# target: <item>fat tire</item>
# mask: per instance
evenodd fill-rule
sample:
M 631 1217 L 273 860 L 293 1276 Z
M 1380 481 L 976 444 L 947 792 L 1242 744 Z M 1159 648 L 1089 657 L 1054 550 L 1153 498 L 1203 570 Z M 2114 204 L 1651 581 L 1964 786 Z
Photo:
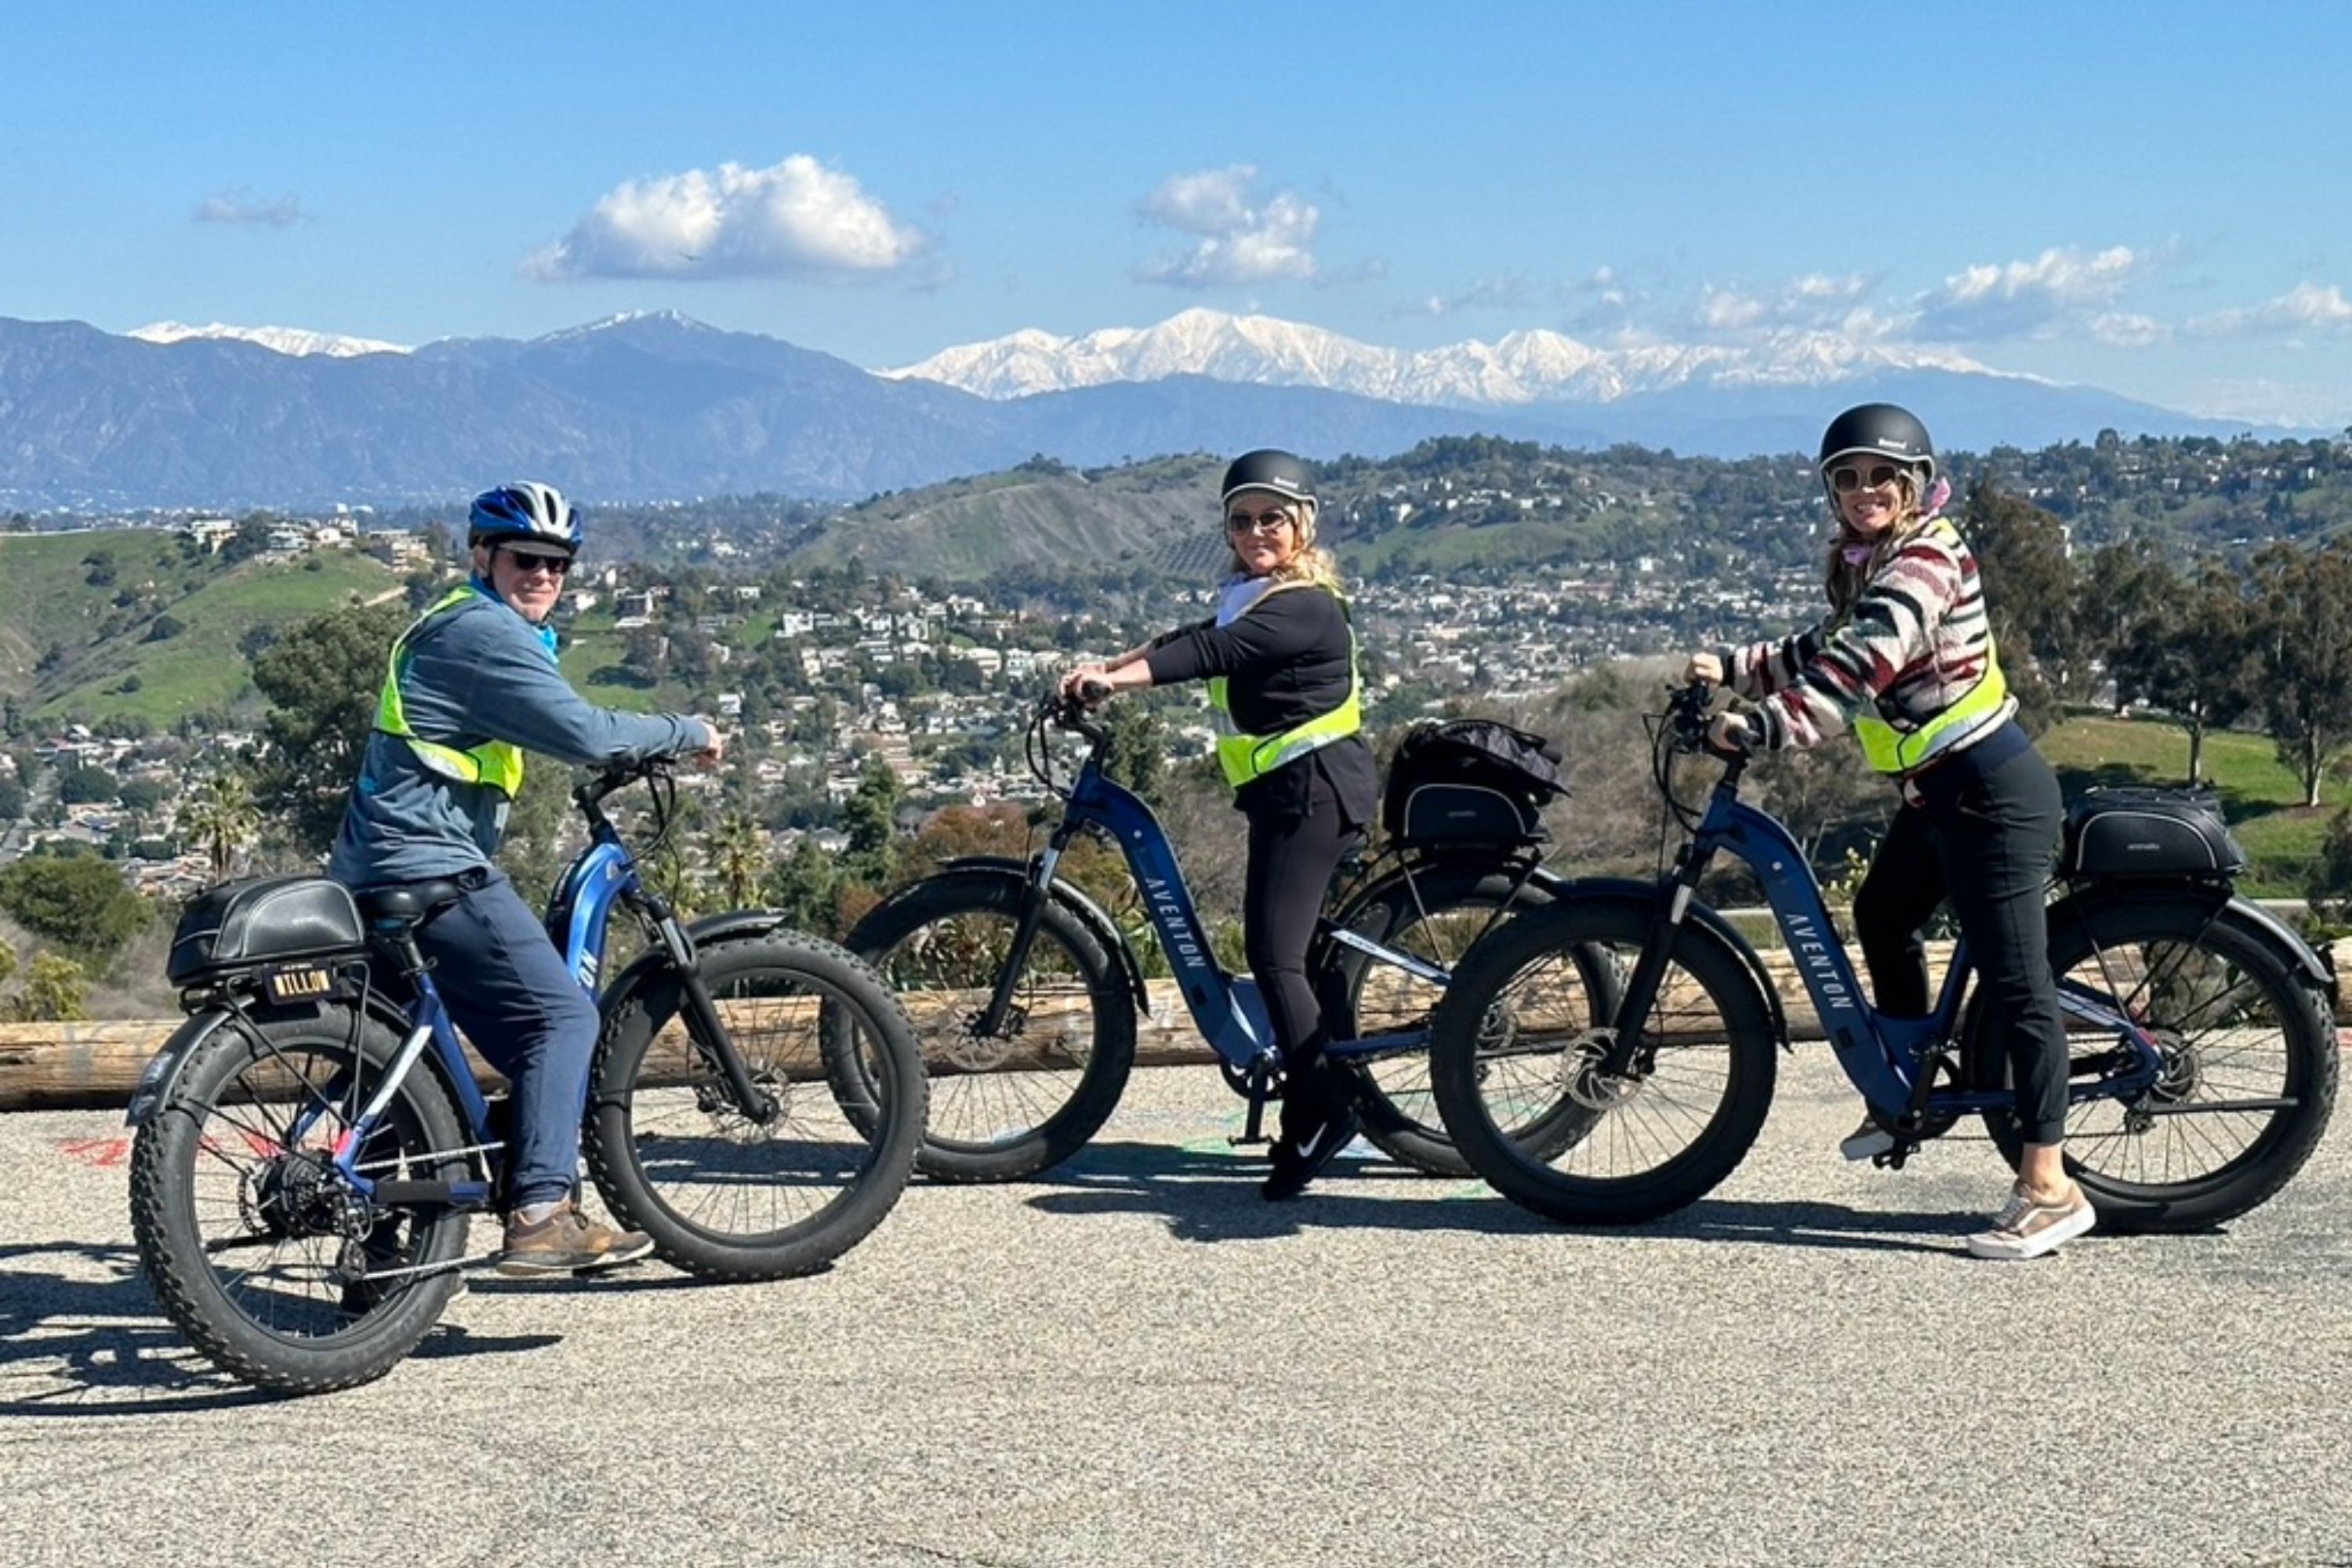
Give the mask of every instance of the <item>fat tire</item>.
M 207 1033 L 178 1074 L 168 1097 L 134 1135 L 130 1165 L 130 1215 L 143 1274 L 165 1314 L 198 1351 L 227 1374 L 257 1388 L 288 1395 L 331 1392 L 375 1380 L 399 1363 L 435 1326 L 459 1285 L 455 1271 L 427 1276 L 392 1289 L 346 1330 L 313 1339 L 275 1332 L 238 1308 L 208 1260 L 194 1213 L 196 1163 L 206 1158 L 205 1116 L 239 1072 L 275 1051 L 303 1049 L 320 1061 L 359 1059 L 370 1078 L 387 1069 L 400 1043 L 374 1016 L 330 1005 L 260 1016 L 250 1025 L 215 1013 L 198 1013 L 184 1023 L 166 1050 L 191 1034 Z M 422 1059 L 408 1073 L 386 1110 L 385 1122 L 412 1152 L 446 1153 L 409 1174 L 418 1179 L 465 1180 L 475 1173 L 460 1150 L 469 1142 L 450 1095 Z M 418 1219 L 410 1255 L 415 1263 L 455 1262 L 464 1257 L 468 1215 L 446 1209 Z
M 871 1057 L 858 1074 L 868 1087 L 862 1122 L 845 1114 L 845 1129 L 862 1136 L 866 1151 L 848 1184 L 814 1212 L 782 1226 L 744 1234 L 714 1227 L 676 1209 L 651 1181 L 641 1155 L 633 1116 L 636 1086 L 655 1039 L 684 1008 L 684 988 L 672 969 L 649 973 L 606 1021 L 592 1073 L 589 1112 L 583 1142 L 590 1175 L 617 1221 L 653 1237 L 657 1257 L 706 1280 L 742 1282 L 803 1276 L 822 1270 L 869 1235 L 895 1205 L 909 1178 L 923 1124 L 926 1097 L 918 1042 L 908 1016 L 873 969 L 836 944 L 790 931 L 773 931 L 753 937 L 713 942 L 698 949 L 699 972 L 717 1000 L 730 984 L 770 975 L 814 994 L 821 1011 L 814 1031 L 823 1060 L 815 1083 L 834 1101 L 845 1072 L 829 1058 L 863 1040 Z
M 2085 1166 L 2073 1151 L 2081 1145 L 2070 1139 L 2067 1167 L 2097 1208 L 2096 1230 L 2110 1234 L 2195 1232 L 2211 1229 L 2241 1216 L 2275 1195 L 2305 1165 L 2327 1128 L 2338 1083 L 2341 1054 L 2332 1019 L 2294 955 L 2281 952 L 2273 936 L 2204 897 L 2153 895 L 2052 909 L 2050 945 L 2053 975 L 2063 975 L 2101 951 L 2145 942 L 2180 942 L 2238 967 L 2280 1019 L 2286 1074 L 2281 1091 L 2299 1103 L 2277 1113 L 2244 1152 L 2212 1173 L 2181 1182 L 2133 1182 Z M 1972 1004 L 1963 1036 L 1963 1058 L 1973 1083 L 1997 1087 L 2010 1081 L 2007 1061 L 1993 1045 L 1989 1016 Z M 2022 1157 L 2023 1132 L 2011 1110 L 1986 1112 L 1985 1128 L 2013 1169 Z M 2151 1131 L 2194 1120 L 2193 1116 L 2158 1118 Z M 2070 1109 L 2070 1130 L 2086 1106 Z
M 1084 984 L 1090 1016 L 1088 1057 L 1070 1091 L 1057 1105 L 1028 1125 L 985 1139 L 961 1139 L 935 1125 L 926 1128 L 915 1168 L 929 1178 L 952 1184 L 1017 1180 L 1056 1166 L 1086 1145 L 1115 1111 L 1134 1066 L 1137 1031 L 1134 1005 L 1121 965 L 1084 921 L 1061 900 L 1051 900 L 1041 914 L 1036 941 L 1058 945 Z M 1017 922 L 1030 885 L 1024 879 L 1006 872 L 948 871 L 914 885 L 871 911 L 845 939 L 851 950 L 890 977 L 893 960 L 927 928 L 974 915 Z M 988 1074 L 941 1070 L 944 1050 L 919 1031 L 925 1070 L 932 1074 L 933 1122 L 961 1097 L 962 1084 Z
M 1613 947 L 1637 951 L 1650 940 L 1657 925 L 1650 910 L 1627 902 L 1570 898 L 1519 917 L 1474 948 L 1454 974 L 1433 1018 L 1432 1079 L 1438 1109 L 1457 1149 L 1476 1173 L 1512 1202 L 1557 1223 L 1597 1226 L 1635 1225 L 1680 1209 L 1706 1195 L 1736 1168 L 1755 1142 L 1770 1106 L 1777 1070 L 1777 1048 L 1769 1009 L 1753 975 L 1736 952 L 1694 926 L 1679 927 L 1673 962 L 1704 994 L 1724 1029 L 1729 1081 L 1717 1110 L 1683 1152 L 1654 1169 L 1628 1177 L 1598 1177 L 1560 1171 L 1496 1126 L 1480 1090 L 1480 1036 L 1503 988 L 1531 964 L 1553 954 L 1569 954 L 1582 973 L 1592 954 Z M 1581 1137 L 1588 1142 L 1606 1113 L 1590 1112 Z

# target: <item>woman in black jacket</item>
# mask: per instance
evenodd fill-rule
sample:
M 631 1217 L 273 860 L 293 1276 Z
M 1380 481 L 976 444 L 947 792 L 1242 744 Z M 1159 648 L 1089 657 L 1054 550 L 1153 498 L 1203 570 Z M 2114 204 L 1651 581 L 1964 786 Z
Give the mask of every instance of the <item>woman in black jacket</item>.
M 1349 610 L 1329 554 L 1316 546 L 1317 501 L 1305 464 L 1289 453 L 1267 448 L 1245 454 L 1230 464 L 1220 489 L 1233 562 L 1213 617 L 1163 635 L 1102 664 L 1076 668 L 1063 679 L 1064 694 L 1092 701 L 1119 690 L 1206 678 L 1221 720 L 1218 759 L 1249 828 L 1244 919 L 1248 963 L 1266 1005 L 1286 1072 L 1281 1126 L 1264 1194 L 1274 1201 L 1296 1196 L 1358 1131 L 1346 1085 L 1330 1063 L 1305 963 L 1326 888 L 1341 857 L 1371 820 L 1377 794 L 1376 766 L 1361 735 L 1361 695 Z

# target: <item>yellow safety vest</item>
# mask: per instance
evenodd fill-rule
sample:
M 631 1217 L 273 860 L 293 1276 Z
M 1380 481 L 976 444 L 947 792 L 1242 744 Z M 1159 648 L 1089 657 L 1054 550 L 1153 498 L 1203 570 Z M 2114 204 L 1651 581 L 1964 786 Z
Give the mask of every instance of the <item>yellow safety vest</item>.
M 1359 733 L 1362 727 L 1361 689 L 1357 656 L 1357 641 L 1349 620 L 1349 676 L 1348 694 L 1340 705 L 1284 731 L 1265 737 L 1240 732 L 1233 721 L 1226 679 L 1219 676 L 1209 680 L 1209 695 L 1218 723 L 1217 756 L 1227 784 L 1235 790 L 1300 757 Z M 1332 594 L 1346 614 L 1349 601 L 1339 590 L 1322 583 L 1282 584 L 1267 590 L 1251 607 L 1277 592 L 1316 587 Z
M 1880 773 L 1905 774 L 1927 763 L 1959 732 L 1974 730 L 2000 710 L 2010 695 L 1988 625 L 1985 671 L 1956 703 L 1916 729 L 1899 730 L 1874 712 L 1856 719 L 1852 726 L 1869 765 Z M 1958 530 L 1940 517 L 1931 525 L 1945 529 L 1958 538 Z
M 404 740 L 425 767 L 438 774 L 469 784 L 488 784 L 511 799 L 520 794 L 524 770 L 524 753 L 511 742 L 493 740 L 465 751 L 419 738 L 408 725 L 400 689 L 409 640 L 434 617 L 451 612 L 477 596 L 472 586 L 460 586 L 429 606 L 394 643 L 388 658 L 387 678 L 381 693 L 374 727 L 377 731 Z

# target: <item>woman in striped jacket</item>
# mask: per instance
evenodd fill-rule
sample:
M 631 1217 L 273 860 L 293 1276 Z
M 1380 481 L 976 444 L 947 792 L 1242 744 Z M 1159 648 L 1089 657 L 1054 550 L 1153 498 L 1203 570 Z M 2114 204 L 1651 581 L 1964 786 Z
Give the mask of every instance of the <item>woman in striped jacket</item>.
M 1906 409 L 1874 403 L 1842 413 L 1825 431 L 1817 464 L 1836 527 L 1824 574 L 1831 614 L 1816 626 L 1784 639 L 1691 656 L 1689 678 L 1722 681 L 1754 706 L 1717 719 L 1710 738 L 1724 749 L 1765 750 L 1821 744 L 1851 725 L 1873 767 L 1897 780 L 1903 800 L 1856 895 L 1853 916 L 1881 1012 L 1917 1016 L 1930 1010 L 1921 927 L 1948 896 L 1977 963 L 1979 984 L 2006 1037 L 2026 1146 L 2011 1195 L 1987 1229 L 1967 1238 L 1972 1255 L 2002 1258 L 2035 1258 L 2091 1229 L 2096 1215 L 2062 1159 L 2068 1070 L 2065 1036 L 2046 954 L 2044 889 L 2063 813 L 2058 783 L 2017 721 L 1990 631 L 1974 554 L 1941 509 L 1949 497 L 1925 426 Z M 1869 1114 L 1841 1150 L 1857 1161 L 1893 1149 L 1896 1135 Z

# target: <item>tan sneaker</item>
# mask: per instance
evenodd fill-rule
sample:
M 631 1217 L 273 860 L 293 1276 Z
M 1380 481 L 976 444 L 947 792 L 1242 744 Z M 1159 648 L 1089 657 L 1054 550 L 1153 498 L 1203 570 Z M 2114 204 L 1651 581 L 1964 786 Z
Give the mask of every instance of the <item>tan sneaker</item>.
M 531 1276 L 556 1273 L 578 1273 L 617 1267 L 634 1262 L 652 1252 L 654 1243 L 649 1236 L 590 1222 L 572 1198 L 536 1223 L 524 1218 L 520 1210 L 509 1214 L 505 1219 L 504 1248 L 495 1268 L 499 1274 L 511 1276 Z
M 2070 1182 L 2068 1196 L 2054 1203 L 2040 1202 L 2021 1186 L 2016 1188 L 1988 1230 L 1968 1236 L 1965 1246 L 1972 1256 L 1987 1259 L 2022 1260 L 2042 1256 L 2063 1244 L 2093 1229 L 2096 1213 L 2080 1186 Z

